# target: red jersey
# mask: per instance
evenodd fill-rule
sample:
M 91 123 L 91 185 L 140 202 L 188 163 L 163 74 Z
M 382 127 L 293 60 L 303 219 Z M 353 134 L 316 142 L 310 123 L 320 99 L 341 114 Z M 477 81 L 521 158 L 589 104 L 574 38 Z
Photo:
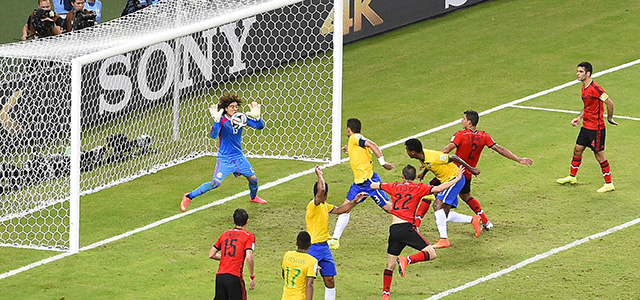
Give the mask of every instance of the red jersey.
M 584 104 L 583 125 L 584 128 L 592 130 L 598 130 L 605 129 L 605 124 L 603 116 L 604 110 L 604 101 L 608 99 L 608 95 L 606 93 L 596 82 L 592 81 L 588 86 L 582 88 L 582 100 Z
M 477 130 L 473 131 L 468 129 L 457 132 L 451 139 L 451 142 L 456 145 L 456 155 L 473 167 L 477 166 L 481 154 L 485 146 L 490 147 L 494 146 L 496 144 L 492 137 L 487 132 Z M 473 175 L 469 170 L 465 170 L 464 174 L 466 179 L 470 179 Z
M 380 188 L 390 194 L 392 199 L 392 209 L 390 213 L 401 219 L 409 222 L 413 224 L 415 219 L 415 215 L 416 209 L 421 199 L 425 196 L 429 195 L 433 186 L 421 183 L 405 182 L 395 182 L 391 183 L 382 183 Z
M 214 245 L 215 248 L 221 251 L 221 258 L 219 268 L 217 274 L 230 274 L 242 278 L 242 271 L 246 254 L 246 250 L 254 250 L 255 244 L 255 238 L 254 234 L 243 229 L 234 228 L 226 231 L 222 234 Z

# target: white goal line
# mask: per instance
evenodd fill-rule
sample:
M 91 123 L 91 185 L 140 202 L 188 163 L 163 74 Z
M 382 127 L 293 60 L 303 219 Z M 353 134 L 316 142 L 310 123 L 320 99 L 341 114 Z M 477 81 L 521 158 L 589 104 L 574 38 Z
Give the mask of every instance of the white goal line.
M 222 204 L 229 201 L 250 194 L 247 190 L 234 195 L 221 199 L 202 206 L 152 223 L 143 227 L 106 239 L 84 247 L 80 248 L 78 253 L 98 247 L 155 227 L 205 209 Z M 484 115 L 501 110 L 526 101 L 560 90 L 578 83 L 578 79 L 516 100 L 492 108 L 479 113 L 479 115 Z M 74 254 L 67 252 L 22 267 L 2 274 L 0 274 L 0 280 L 63 258 Z M 396 141 L 382 146 L 379 148 L 384 149 L 401 144 L 408 139 L 421 137 L 459 124 L 460 120 L 458 119 L 448 123 Z M 315 172 L 313 168 L 284 177 L 261 186 L 261 191 Z M 640 59 L 593 74 L 593 78 L 639 64 L 640 64 Z M 338 164 L 329 163 L 321 166 L 327 168 Z M 340 159 L 340 164 L 349 160 L 348 158 Z

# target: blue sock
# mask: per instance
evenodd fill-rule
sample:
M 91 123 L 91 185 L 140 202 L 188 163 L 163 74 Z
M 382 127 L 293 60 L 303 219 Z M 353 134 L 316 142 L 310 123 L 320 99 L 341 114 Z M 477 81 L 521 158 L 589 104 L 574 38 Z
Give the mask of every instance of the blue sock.
M 257 177 L 253 179 L 249 179 L 250 198 L 252 199 L 256 197 L 257 196 L 258 188 L 258 181 Z
M 212 181 L 204 183 L 202 185 L 195 190 L 188 194 L 189 198 L 194 199 L 194 198 L 203 194 L 220 186 L 220 185 L 221 184 L 216 181 Z

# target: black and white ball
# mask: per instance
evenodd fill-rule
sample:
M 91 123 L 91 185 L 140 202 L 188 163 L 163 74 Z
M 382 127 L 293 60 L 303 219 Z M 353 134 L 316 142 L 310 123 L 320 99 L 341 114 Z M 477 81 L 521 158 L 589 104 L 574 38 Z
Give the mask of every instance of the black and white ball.
M 237 112 L 239 113 L 235 113 L 232 117 L 231 120 L 233 128 L 237 130 L 247 125 L 247 116 L 243 113 Z

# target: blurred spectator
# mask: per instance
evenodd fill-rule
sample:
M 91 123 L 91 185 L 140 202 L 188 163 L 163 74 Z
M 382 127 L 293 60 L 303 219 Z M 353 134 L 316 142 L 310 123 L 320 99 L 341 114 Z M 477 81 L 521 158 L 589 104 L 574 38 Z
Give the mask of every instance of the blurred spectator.
M 84 8 L 87 10 L 92 11 L 96 13 L 96 21 L 98 24 L 101 23 L 102 3 L 100 0 L 87 0 Z
M 85 0 L 70 0 L 73 6 L 73 10 L 67 14 L 66 21 L 66 31 L 69 32 L 73 30 L 77 30 L 92 26 L 97 24 L 96 18 L 97 16 L 95 12 L 84 9 L 85 4 Z
M 73 10 L 73 7 L 70 0 L 51 0 L 53 1 L 53 5 L 56 13 L 59 14 L 62 19 L 65 19 L 68 13 Z
M 38 9 L 36 9 L 30 14 L 26 23 L 23 28 L 23 33 L 21 39 L 24 41 L 30 39 L 50 36 L 57 35 L 62 33 L 62 28 L 64 25 L 64 20 L 56 13 L 52 9 L 52 5 L 51 0 L 38 0 Z
M 134 12 L 156 3 L 160 1 L 158 0 L 127 0 L 127 1 L 126 5 L 121 14 L 121 16 L 125 16 L 126 15 Z

